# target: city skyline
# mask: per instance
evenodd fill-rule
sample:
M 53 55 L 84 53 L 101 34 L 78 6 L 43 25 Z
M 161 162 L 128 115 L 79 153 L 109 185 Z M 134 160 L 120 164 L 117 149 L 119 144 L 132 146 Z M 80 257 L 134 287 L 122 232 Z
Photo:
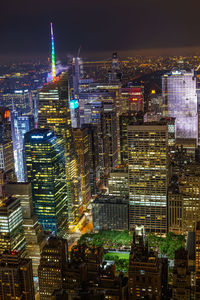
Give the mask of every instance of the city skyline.
M 0 51 L 0 299 L 5 300 L 11 299 L 32 300 L 62 300 L 66 299 L 95 300 L 133 300 L 148 299 L 179 300 L 200 299 L 200 50 L 198 39 L 198 6 L 179 4 L 170 0 L 166 3 L 155 0 L 148 2 L 144 0 L 105 1 L 75 0 L 68 3 L 62 0 L 55 4 L 52 0 L 21 1 L 18 5 L 2 5 L 10 11 L 0 20 L 3 24 L 2 45 Z M 7 55 L 7 63 L 1 59 Z

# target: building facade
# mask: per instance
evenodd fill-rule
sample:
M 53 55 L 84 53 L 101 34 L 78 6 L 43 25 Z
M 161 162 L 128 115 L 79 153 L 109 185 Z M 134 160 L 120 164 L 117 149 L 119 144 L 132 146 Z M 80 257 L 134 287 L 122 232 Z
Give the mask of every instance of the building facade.
M 198 128 L 197 105 L 196 83 L 196 79 L 193 71 L 190 72 L 178 70 L 174 70 L 169 74 L 165 74 L 162 78 L 162 93 L 164 105 L 164 115 L 167 117 L 172 117 L 176 118 L 176 138 L 191 138 L 198 139 Z
M 27 257 L 31 259 L 32 261 L 33 276 L 38 276 L 38 268 L 40 261 L 40 255 L 46 239 L 40 224 L 38 222 L 38 217 L 34 214 L 33 210 L 32 193 L 32 188 L 31 183 L 7 183 L 4 188 L 6 193 L 15 197 L 20 200 L 20 204 L 22 209 L 23 225 L 26 243 L 26 249 Z
M 111 171 L 109 175 L 108 181 L 108 185 L 109 195 L 114 196 L 127 196 L 128 198 L 129 193 L 128 174 L 128 169 L 127 167 L 119 166 L 119 167 L 112 170 Z
M 1 200 L 0 213 L 0 254 L 1 254 L 6 250 L 14 251 L 14 250 L 18 251 L 23 257 L 26 253 L 25 252 L 26 243 L 24 233 L 22 212 L 20 204 L 20 200 L 16 198 L 8 196 L 3 196 Z
M 131 248 L 130 256 L 129 260 L 128 283 L 128 288 L 129 300 L 141 299 L 145 298 L 150 299 L 155 299 L 157 300 L 162 299 L 162 296 L 166 296 L 167 278 L 167 269 L 165 265 L 167 266 L 167 262 L 163 263 L 158 257 L 157 253 L 148 250 L 148 245 L 145 236 L 143 227 L 136 227 L 133 233 L 133 240 Z
M 42 251 L 41 256 L 40 264 L 38 270 L 40 297 L 41 300 L 49 300 L 54 291 L 58 289 L 61 290 L 63 286 L 64 269 L 65 269 L 68 258 L 68 249 L 66 240 L 61 239 L 54 237 L 50 237 L 47 242 Z
M 0 111 L 0 169 L 4 170 L 8 179 L 12 181 L 15 180 L 14 162 L 13 145 L 11 129 L 10 114 L 9 110 L 1 106 Z
M 98 231 L 101 230 L 128 230 L 128 197 L 124 196 L 99 195 L 93 202 L 92 205 L 93 229 Z
M 1 256 L 0 267 L 0 298 L 3 300 L 11 299 L 34 300 L 35 296 L 33 280 L 32 266 L 31 259 L 22 258 L 18 252 L 14 251 L 7 251 Z
M 89 136 L 88 129 L 86 128 L 76 128 L 78 129 L 73 129 L 74 140 L 75 142 L 77 154 L 79 159 L 81 175 L 81 188 L 82 194 L 83 208 L 86 208 L 87 204 L 89 204 L 89 202 L 91 198 L 90 175 L 90 167 L 89 146 Z
M 43 86 L 38 95 L 38 128 L 43 129 L 50 129 L 54 131 L 57 136 L 61 136 L 64 140 L 65 148 L 65 165 L 67 185 L 67 195 L 69 206 L 68 213 L 68 217 L 70 224 L 76 223 L 79 219 L 80 215 L 79 209 L 82 204 L 82 199 L 80 187 L 80 174 L 79 170 L 78 159 L 75 148 L 72 131 L 70 112 L 69 106 L 68 83 L 68 76 L 66 72 L 59 78 L 55 81 Z
M 145 123 L 142 125 L 138 125 L 128 126 L 128 162 L 129 184 L 129 228 L 133 229 L 135 225 L 141 225 L 145 226 L 145 230 L 153 232 L 163 233 L 167 232 L 167 199 L 168 177 L 168 128 L 167 124 L 159 123 Z
M 44 230 L 49 230 L 56 235 L 63 236 L 66 234 L 68 218 L 67 208 L 68 210 L 65 164 L 65 156 L 64 158 L 65 151 L 64 140 L 60 137 L 56 137 L 52 131 L 36 129 L 25 134 L 25 146 L 27 170 L 28 180 L 30 180 L 32 184 L 33 201 L 34 213 L 38 216 L 38 220 Z
M 183 248 L 179 248 L 181 249 L 176 250 L 175 255 L 174 265 L 173 274 L 173 283 L 172 294 L 172 298 L 176 300 L 182 299 L 186 300 L 187 299 L 191 299 L 191 274 L 189 270 L 188 263 L 188 255 L 187 251 Z

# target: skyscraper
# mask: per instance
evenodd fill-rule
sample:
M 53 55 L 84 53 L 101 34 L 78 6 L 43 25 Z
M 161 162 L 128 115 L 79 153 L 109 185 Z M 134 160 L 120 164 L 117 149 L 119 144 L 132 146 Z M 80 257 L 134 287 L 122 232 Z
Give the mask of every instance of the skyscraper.
M 128 162 L 129 184 L 129 202 L 130 206 L 129 211 L 129 219 L 130 229 L 133 229 L 135 225 L 143 225 L 146 231 L 161 233 L 167 232 L 167 197 L 168 175 L 168 127 L 167 123 L 146 123 L 139 125 L 132 125 L 128 126 Z
M 13 144 L 12 139 L 11 129 L 10 116 L 10 111 L 5 108 L 1 107 L 0 110 L 0 169 L 3 169 L 6 174 L 7 178 L 13 181 L 15 179 L 14 166 Z
M 10 90 L 2 95 L 2 100 L 0 104 L 10 110 L 10 112 L 17 111 L 15 112 L 22 113 L 30 113 L 31 109 L 30 93 L 29 93 L 28 89 L 17 89 L 15 90 Z
M 112 170 L 111 171 L 109 175 L 108 181 L 108 185 L 109 195 L 116 196 L 128 196 L 129 192 L 128 173 L 128 168 L 121 166 L 118 167 Z
M 109 76 L 109 82 L 112 83 L 110 82 L 114 83 L 120 81 L 121 77 L 120 69 L 119 66 L 119 62 L 117 52 L 114 52 L 112 55 L 112 69 L 108 76 Z
M 185 170 L 181 167 L 181 173 L 179 177 L 174 176 L 169 189 L 168 194 L 168 223 L 170 231 L 178 232 L 185 234 L 189 231 L 193 231 L 196 224 L 199 220 L 200 208 L 200 191 L 199 187 L 200 183 L 200 169 L 198 164 L 192 164 L 185 168 Z
M 132 111 L 144 111 L 144 86 L 140 85 L 132 85 L 127 87 L 121 88 L 121 100 L 122 98 L 121 105 L 124 113 L 125 113 L 131 110 Z
M 68 250 L 67 241 L 65 240 L 54 237 L 50 237 L 47 242 L 42 251 L 40 263 L 38 271 L 39 282 L 40 296 L 40 300 L 49 300 L 54 291 L 58 289 L 61 290 L 63 286 L 63 282 L 64 272 L 68 258 Z
M 79 97 L 79 82 L 81 78 L 82 68 L 82 61 L 80 57 L 74 57 L 72 63 L 72 69 L 73 85 L 73 92 L 72 94 L 75 99 L 78 99 Z
M 100 147 L 99 142 L 99 125 L 87 124 L 87 126 L 89 137 L 89 151 L 90 171 L 90 178 L 91 194 L 94 195 L 96 194 L 99 182 L 100 182 L 100 164 L 99 151 Z
M 23 257 L 25 254 L 25 245 L 26 247 L 23 225 L 23 221 L 22 212 L 20 204 L 20 200 L 16 198 L 4 195 L 0 200 L 1 201 L 0 212 L 0 254 L 1 254 L 6 250 L 14 251 L 15 250 L 19 252 Z
M 200 297 L 200 222 L 197 222 L 196 226 L 195 239 L 195 273 L 196 271 L 195 275 L 196 291 Z
M 64 155 L 65 151 L 64 140 L 60 137 L 56 137 L 52 131 L 43 129 L 44 130 L 36 129 L 25 134 L 25 146 L 27 170 L 28 180 L 30 180 L 32 184 L 33 200 L 34 212 L 38 217 L 39 222 L 42 226 L 44 230 L 49 230 L 62 237 L 65 233 L 67 228 L 67 194 L 65 168 L 65 159 Z
M 33 281 L 32 264 L 31 259 L 22 258 L 18 252 L 14 251 L 7 251 L 1 256 L 0 267 L 0 297 L 2 300 L 11 299 L 35 300 L 35 297 Z
M 126 196 L 121 196 L 101 195 L 97 197 L 96 197 L 92 204 L 93 229 L 98 231 L 99 230 L 128 230 L 128 197 Z
M 66 72 L 61 78 L 44 86 L 39 92 L 39 96 L 38 105 L 39 109 L 38 112 L 38 128 L 43 129 L 50 129 L 54 131 L 56 135 L 64 139 L 65 154 L 64 152 L 65 162 L 66 178 L 67 186 L 68 208 L 69 218 L 70 224 L 78 220 L 79 216 L 79 208 L 82 204 L 82 201 L 80 187 L 80 174 L 78 168 L 78 158 L 75 149 L 72 130 L 70 114 L 68 99 L 68 76 Z
M 118 146 L 117 141 L 118 143 L 117 136 L 117 119 L 116 110 L 114 104 L 110 103 L 104 103 L 103 108 L 102 119 L 102 123 L 101 125 L 104 129 L 103 131 L 104 133 L 103 137 L 106 141 L 103 143 L 107 145 L 109 160 L 109 167 L 110 169 L 117 166 L 118 164 Z
M 167 278 L 167 269 L 165 266 L 168 262 L 163 262 L 158 258 L 158 254 L 152 250 L 148 250 L 148 243 L 144 233 L 144 229 L 142 225 L 141 227 L 134 228 L 133 237 L 133 241 L 131 246 L 131 250 L 129 260 L 129 269 L 128 282 L 129 298 L 127 298 L 131 300 L 140 299 L 155 299 L 157 300 L 162 299 L 162 296 L 166 296 Z
M 198 139 L 198 129 L 197 106 L 196 81 L 196 79 L 194 75 L 194 71 L 188 72 L 184 71 L 178 71 L 174 70 L 169 74 L 165 74 L 162 78 L 162 91 L 164 112 L 164 116 L 168 117 L 172 117 L 176 118 L 176 138 L 190 138 Z
M 119 116 L 119 120 L 120 138 L 120 159 L 122 164 L 126 164 L 128 161 L 128 142 L 127 135 L 128 129 L 127 131 L 128 125 L 133 125 L 133 124 L 138 122 L 143 123 L 143 112 L 129 111 L 125 113 L 124 113 Z
M 178 300 L 179 299 L 191 299 L 191 275 L 188 264 L 188 252 L 182 247 L 175 251 L 174 267 L 173 272 L 173 282 L 172 295 L 172 299 Z
M 7 183 L 4 187 L 6 193 L 15 197 L 20 200 L 20 204 L 22 209 L 23 225 L 26 243 L 26 251 L 27 255 L 32 261 L 33 275 L 38 277 L 38 268 L 40 260 L 40 255 L 46 239 L 40 224 L 38 222 L 38 217 L 33 213 L 32 190 L 31 183 Z
M 26 167 L 25 159 L 24 146 L 24 134 L 29 131 L 33 129 L 34 129 L 34 119 L 33 115 L 20 115 L 12 113 L 13 131 L 13 145 L 14 151 L 15 165 L 15 169 L 18 182 L 24 182 L 27 180 Z
M 83 207 L 86 208 L 87 204 L 88 204 L 91 198 L 90 176 L 90 167 L 89 146 L 89 136 L 88 129 L 86 128 L 78 128 L 73 130 L 75 144 L 80 164 L 81 178 L 81 187 L 82 195 Z

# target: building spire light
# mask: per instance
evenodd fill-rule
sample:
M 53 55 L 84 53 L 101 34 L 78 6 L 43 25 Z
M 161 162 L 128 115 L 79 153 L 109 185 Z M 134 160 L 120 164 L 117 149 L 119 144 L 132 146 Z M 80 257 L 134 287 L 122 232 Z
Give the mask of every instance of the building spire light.
M 51 64 L 52 69 L 51 74 L 52 72 L 52 81 L 55 81 L 56 79 L 56 71 L 55 58 L 55 54 L 54 41 L 53 26 L 52 22 L 51 24 L 50 22 L 51 32 L 51 45 L 52 49 L 51 56 L 51 62 L 52 66 Z

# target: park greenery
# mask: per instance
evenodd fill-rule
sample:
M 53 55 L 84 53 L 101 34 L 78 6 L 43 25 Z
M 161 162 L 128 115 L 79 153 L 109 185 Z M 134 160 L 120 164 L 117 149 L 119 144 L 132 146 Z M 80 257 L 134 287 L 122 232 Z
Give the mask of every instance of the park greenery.
M 118 249 L 121 247 L 129 247 L 131 246 L 132 238 L 132 234 L 127 231 L 121 231 L 112 230 L 108 231 L 100 231 L 97 233 L 87 233 L 81 236 L 81 237 L 78 242 L 80 244 L 85 244 L 89 246 L 97 246 L 95 247 L 103 246 L 105 250 L 106 249 Z
M 115 261 L 116 265 L 116 269 L 117 273 L 123 272 L 126 273 L 128 272 L 129 260 L 129 253 L 112 252 L 107 252 L 109 253 L 105 253 L 104 258 L 106 260 L 108 260 Z
M 102 246 L 106 249 L 113 249 L 122 250 L 125 248 L 130 249 L 131 244 L 132 240 L 132 233 L 127 231 L 118 231 L 115 230 L 111 231 L 100 231 L 97 233 L 87 233 L 82 235 L 78 242 L 80 244 L 85 244 L 89 246 L 93 246 L 97 247 Z M 176 250 L 182 246 L 185 247 L 185 236 L 181 235 L 176 235 L 170 232 L 165 236 L 167 237 L 157 235 L 152 233 L 147 233 L 148 244 L 149 248 L 171 259 L 173 259 Z M 120 256 L 119 259 L 123 259 Z
M 154 234 L 150 233 L 147 235 L 148 243 L 149 248 L 159 252 L 160 254 L 165 256 L 169 258 L 169 259 L 173 259 L 174 257 L 175 251 L 181 247 L 185 247 L 185 236 L 181 235 L 175 235 L 174 233 L 170 232 L 168 233 L 167 233 L 166 237 L 159 236 Z

